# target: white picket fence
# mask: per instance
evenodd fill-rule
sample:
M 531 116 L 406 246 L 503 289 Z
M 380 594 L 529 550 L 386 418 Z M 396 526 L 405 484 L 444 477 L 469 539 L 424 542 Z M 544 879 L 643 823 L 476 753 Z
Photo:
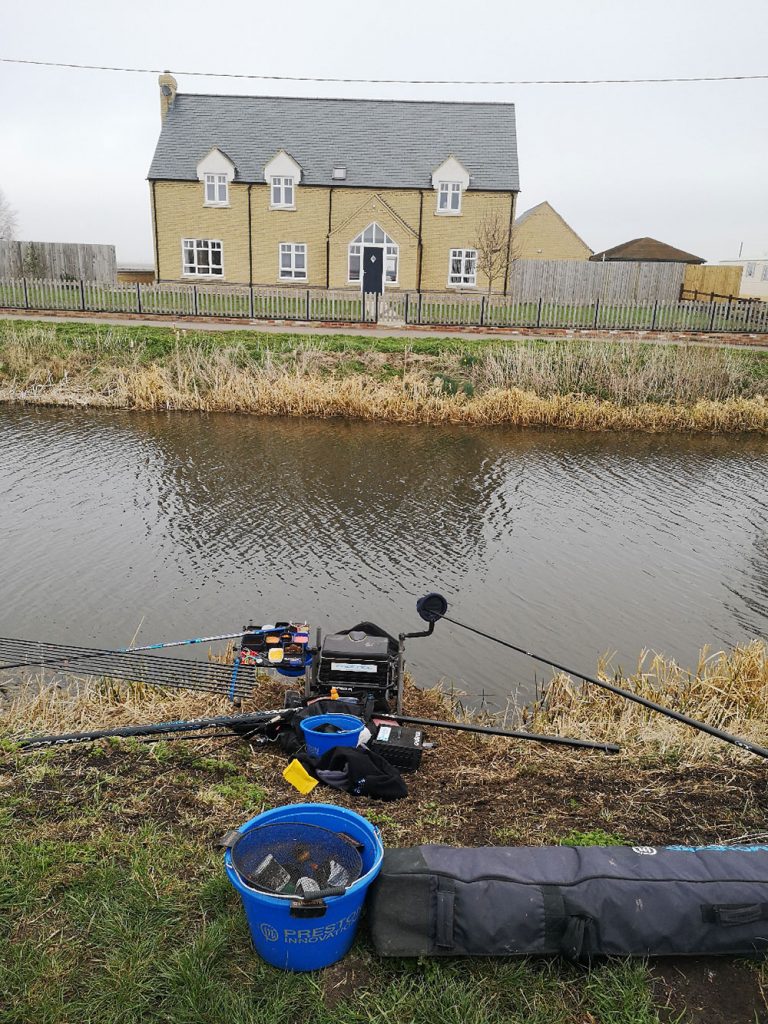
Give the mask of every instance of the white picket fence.
M 363 295 L 355 290 L 328 290 L 297 287 L 201 286 L 181 284 L 109 284 L 85 280 L 69 281 L 0 278 L 0 308 L 188 316 L 230 319 L 343 323 L 377 323 L 463 327 L 490 327 L 746 333 L 768 333 L 768 303 L 751 300 L 716 302 L 677 300 L 660 301 L 570 300 L 557 302 L 538 298 L 526 301 L 513 296 L 476 294 L 393 292 Z

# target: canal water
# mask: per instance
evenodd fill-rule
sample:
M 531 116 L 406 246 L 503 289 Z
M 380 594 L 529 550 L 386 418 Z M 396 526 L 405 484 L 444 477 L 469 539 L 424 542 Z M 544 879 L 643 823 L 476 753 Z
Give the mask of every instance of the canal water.
M 399 425 L 172 413 L 163 414 L 5 407 L 0 410 L 0 635 L 96 646 L 118 646 L 236 630 L 249 620 L 305 619 L 327 632 L 371 619 L 393 632 L 419 629 L 414 600 L 428 589 L 446 594 L 454 617 L 589 673 L 606 651 L 616 666 L 631 670 L 644 649 L 659 651 L 692 665 L 701 646 L 724 647 L 765 634 L 768 605 L 768 441 L 741 436 L 697 437 Z M 494 709 L 529 698 L 550 671 L 443 622 L 431 638 L 409 642 L 408 661 L 420 685 L 441 680 Z

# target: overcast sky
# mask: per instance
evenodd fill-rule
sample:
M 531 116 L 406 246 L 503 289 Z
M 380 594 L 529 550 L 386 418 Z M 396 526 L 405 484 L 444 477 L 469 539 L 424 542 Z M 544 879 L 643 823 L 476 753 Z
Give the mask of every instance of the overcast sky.
M 768 72 L 768 0 L 644 0 L 643 4 L 626 0 L 395 0 L 373 6 L 347 0 L 275 2 L 188 0 L 182 3 L 37 0 L 3 4 L 0 56 L 57 61 L 172 69 L 182 91 L 423 99 L 514 101 L 517 110 L 521 184 L 518 212 L 547 199 L 595 251 L 641 236 L 652 236 L 714 261 L 736 257 L 743 241 L 745 255 L 768 253 L 768 81 L 662 85 L 495 87 L 316 85 L 184 77 L 183 70 L 383 78 L 584 78 L 756 74 Z M 115 243 L 120 262 L 152 262 L 152 249 L 147 174 L 160 125 L 157 76 L 0 65 L 0 188 L 18 212 L 20 239 Z

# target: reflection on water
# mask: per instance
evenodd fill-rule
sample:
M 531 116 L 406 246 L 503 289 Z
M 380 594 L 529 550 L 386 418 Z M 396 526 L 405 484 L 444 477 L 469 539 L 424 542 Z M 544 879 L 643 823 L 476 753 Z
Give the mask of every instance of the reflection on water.
M 630 668 L 644 647 L 662 651 L 690 664 L 701 644 L 728 645 L 763 633 L 768 609 L 768 543 L 765 530 L 768 487 L 768 442 L 746 438 L 691 438 L 370 424 L 212 416 L 5 408 L 0 411 L 0 566 L 4 588 L 0 634 L 108 646 L 129 643 L 138 627 L 145 642 L 238 628 L 248 619 L 305 618 L 327 630 L 371 618 L 392 631 L 418 628 L 414 599 L 428 588 L 443 591 L 452 603 L 452 615 L 590 672 L 601 652 L 616 651 L 616 662 Z M 411 641 L 408 660 L 421 684 L 445 677 L 473 696 L 490 693 L 498 706 L 511 692 L 525 698 L 546 671 L 443 622 L 432 639 Z

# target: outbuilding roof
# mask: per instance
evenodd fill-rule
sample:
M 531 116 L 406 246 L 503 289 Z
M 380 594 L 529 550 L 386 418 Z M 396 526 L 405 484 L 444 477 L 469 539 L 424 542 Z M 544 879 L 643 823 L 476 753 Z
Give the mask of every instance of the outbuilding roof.
M 644 237 L 631 240 L 596 254 L 589 258 L 593 261 L 624 261 L 677 262 L 693 264 L 704 264 L 704 259 L 649 237 Z
M 213 146 L 224 151 L 236 167 L 235 182 L 264 182 L 264 165 L 282 148 L 302 167 L 302 184 L 341 187 L 402 188 L 430 188 L 432 172 L 451 154 L 470 171 L 470 189 L 519 191 L 519 185 L 514 104 L 503 103 L 443 102 L 177 94 L 165 118 L 148 176 L 150 180 L 197 180 L 196 165 Z M 333 167 L 346 167 L 345 180 L 332 180 Z

